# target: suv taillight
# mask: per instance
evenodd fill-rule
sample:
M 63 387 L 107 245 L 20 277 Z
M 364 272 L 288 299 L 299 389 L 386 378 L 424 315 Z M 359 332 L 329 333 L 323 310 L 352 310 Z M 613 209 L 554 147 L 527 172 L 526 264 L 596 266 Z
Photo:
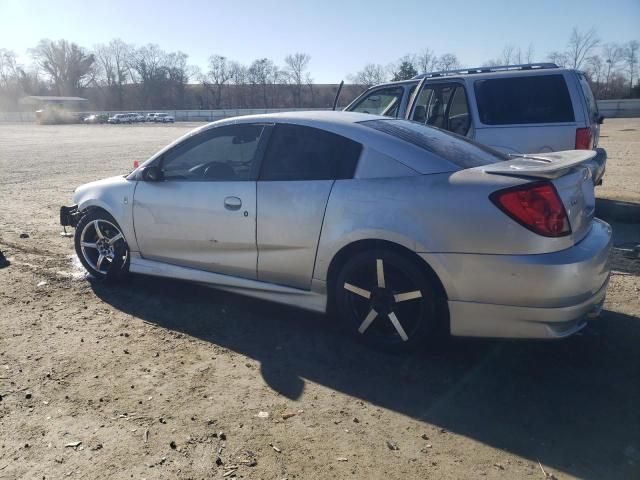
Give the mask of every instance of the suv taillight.
M 593 148 L 593 137 L 591 128 L 576 128 L 575 145 L 575 150 L 585 149 L 589 150 Z
M 553 184 L 546 181 L 521 185 L 497 191 L 490 195 L 491 201 L 510 217 L 528 229 L 538 234 L 548 237 L 559 237 L 571 234 L 571 229 L 564 206 Z

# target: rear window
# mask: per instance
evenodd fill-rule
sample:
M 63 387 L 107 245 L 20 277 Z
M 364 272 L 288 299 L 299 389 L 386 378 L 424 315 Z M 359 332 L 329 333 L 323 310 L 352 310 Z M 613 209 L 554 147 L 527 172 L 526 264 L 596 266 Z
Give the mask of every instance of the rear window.
M 488 147 L 476 143 L 462 136 L 418 123 L 405 120 L 371 120 L 358 122 L 363 125 L 385 133 L 405 141 L 436 155 L 462 168 L 471 168 L 503 161 L 509 159 L 505 155 Z
M 490 125 L 497 125 L 574 122 L 574 113 L 564 76 L 556 74 L 506 78 L 498 78 L 476 81 L 474 84 L 480 119 L 483 124 Z

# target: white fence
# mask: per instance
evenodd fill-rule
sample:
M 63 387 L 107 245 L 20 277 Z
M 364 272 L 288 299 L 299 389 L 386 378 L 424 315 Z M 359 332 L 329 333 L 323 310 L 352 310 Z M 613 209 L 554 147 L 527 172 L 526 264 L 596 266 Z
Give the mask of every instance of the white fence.
M 640 117 L 640 99 L 627 99 L 625 100 L 601 100 L 597 102 L 600 114 L 605 116 L 605 118 L 630 117 Z
M 228 117 L 245 115 L 303 110 L 327 110 L 326 108 L 306 109 L 287 108 L 285 109 L 233 109 L 211 110 L 159 110 L 174 116 L 176 121 L 202 122 L 209 122 Z M 601 100 L 597 102 L 600 113 L 607 118 L 626 117 L 640 117 L 640 99 L 630 99 L 626 100 Z M 0 123 L 8 123 L 35 122 L 35 112 L 0 112 Z M 112 115 L 118 113 L 129 113 L 129 111 L 99 111 L 90 113 L 96 113 Z M 156 111 L 143 111 L 142 113 L 151 113 Z
M 236 116 L 293 111 L 304 110 L 304 111 L 313 110 L 328 110 L 325 108 L 285 108 L 281 109 L 232 109 L 210 110 L 161 110 L 135 111 L 144 114 L 158 112 L 168 113 L 174 117 L 176 121 L 201 122 L 209 122 L 229 117 Z M 0 123 L 36 122 L 35 112 L 0 112 Z M 105 114 L 111 116 L 120 113 L 129 113 L 133 111 L 130 110 L 126 111 L 94 111 L 85 114 Z

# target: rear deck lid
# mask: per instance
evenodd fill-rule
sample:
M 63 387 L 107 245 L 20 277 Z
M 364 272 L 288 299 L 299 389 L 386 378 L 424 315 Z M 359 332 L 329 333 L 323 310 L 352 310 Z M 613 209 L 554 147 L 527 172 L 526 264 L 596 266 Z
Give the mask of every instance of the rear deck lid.
M 562 201 L 566 211 L 572 231 L 571 235 L 575 243 L 579 242 L 587 233 L 594 215 L 595 205 L 594 187 L 588 162 L 597 155 L 595 151 L 565 151 L 544 154 L 518 155 L 509 160 L 483 167 L 484 172 L 491 174 L 503 175 L 536 179 L 545 179 L 551 181 Z

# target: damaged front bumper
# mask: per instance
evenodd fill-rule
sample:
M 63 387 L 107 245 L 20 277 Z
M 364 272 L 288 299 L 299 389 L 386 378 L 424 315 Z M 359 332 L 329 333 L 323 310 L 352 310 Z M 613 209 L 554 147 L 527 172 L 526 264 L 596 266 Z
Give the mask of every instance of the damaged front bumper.
M 75 228 L 76 227 L 81 216 L 77 205 L 70 206 L 60 206 L 60 223 L 63 227 L 70 226 Z

